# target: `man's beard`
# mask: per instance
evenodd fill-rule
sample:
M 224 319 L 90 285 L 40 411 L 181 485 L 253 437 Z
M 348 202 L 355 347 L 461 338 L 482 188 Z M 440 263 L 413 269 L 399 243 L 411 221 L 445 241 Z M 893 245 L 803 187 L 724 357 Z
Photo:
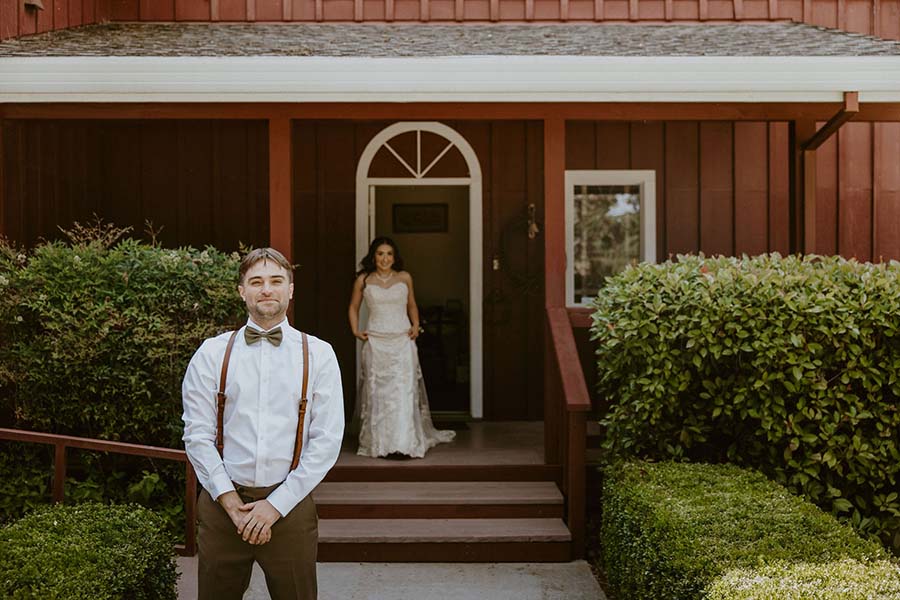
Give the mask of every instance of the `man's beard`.
M 268 318 L 276 316 L 285 310 L 281 303 L 276 301 L 271 302 L 262 302 L 255 304 L 253 312 L 259 316 Z

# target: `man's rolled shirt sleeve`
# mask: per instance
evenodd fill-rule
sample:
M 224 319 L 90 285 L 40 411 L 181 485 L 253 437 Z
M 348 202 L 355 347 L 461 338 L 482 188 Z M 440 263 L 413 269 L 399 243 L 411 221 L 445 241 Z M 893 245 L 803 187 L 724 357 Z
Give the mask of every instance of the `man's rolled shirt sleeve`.
M 343 396 L 340 370 L 336 356 L 330 344 L 319 342 L 325 347 L 311 359 L 312 367 L 316 368 L 315 361 L 319 361 L 307 406 L 308 437 L 303 447 L 298 467 L 290 472 L 283 484 L 269 495 L 268 501 L 284 517 L 317 486 L 337 461 L 343 440 L 344 424 Z
M 216 372 L 211 345 L 215 343 L 215 339 L 205 341 L 191 359 L 184 378 L 182 388 L 184 432 L 183 439 L 187 456 L 194 468 L 200 483 L 214 500 L 225 492 L 234 491 L 234 487 L 227 473 L 223 462 L 215 446 L 217 419 L 217 406 L 216 401 L 217 387 Z

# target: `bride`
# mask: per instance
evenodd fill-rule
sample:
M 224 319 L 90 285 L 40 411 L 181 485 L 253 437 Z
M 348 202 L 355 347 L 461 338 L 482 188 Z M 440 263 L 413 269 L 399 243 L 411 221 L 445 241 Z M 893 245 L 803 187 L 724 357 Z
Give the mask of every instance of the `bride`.
M 428 449 L 439 443 L 453 441 L 455 431 L 438 431 L 433 427 L 424 381 L 419 363 L 415 340 L 419 333 L 419 317 L 414 295 L 412 277 L 403 270 L 403 261 L 394 241 L 385 236 L 373 240 L 357 274 L 349 308 L 349 321 L 354 336 L 363 341 L 357 410 L 360 423 L 358 455 L 379 457 L 397 453 L 413 457 L 423 457 Z M 369 315 L 366 331 L 359 330 L 359 312 L 363 299 L 367 305 Z

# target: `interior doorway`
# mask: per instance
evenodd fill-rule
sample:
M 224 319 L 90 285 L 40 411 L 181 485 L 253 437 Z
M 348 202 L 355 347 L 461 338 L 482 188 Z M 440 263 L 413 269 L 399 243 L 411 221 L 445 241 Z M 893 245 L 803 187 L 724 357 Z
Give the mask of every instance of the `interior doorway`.
M 418 353 L 432 411 L 438 413 L 470 414 L 470 363 L 469 318 L 471 311 L 469 295 L 469 186 L 428 185 L 383 185 L 372 187 L 374 219 L 374 237 L 387 236 L 397 243 L 405 263 L 405 269 L 412 275 L 422 331 L 417 341 Z

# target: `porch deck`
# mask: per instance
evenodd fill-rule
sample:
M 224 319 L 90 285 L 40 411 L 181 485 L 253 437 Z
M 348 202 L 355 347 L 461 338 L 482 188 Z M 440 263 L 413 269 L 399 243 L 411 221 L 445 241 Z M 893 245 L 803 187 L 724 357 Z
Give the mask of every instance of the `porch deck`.
M 355 435 L 348 432 L 336 467 L 388 467 L 405 468 L 421 466 L 431 467 L 452 465 L 465 466 L 512 465 L 544 465 L 544 429 L 542 421 L 475 422 L 457 423 L 443 423 L 437 421 L 437 428 L 458 428 L 456 438 L 452 443 L 440 444 L 429 450 L 423 459 L 396 459 L 363 457 L 356 454 L 357 442 Z

